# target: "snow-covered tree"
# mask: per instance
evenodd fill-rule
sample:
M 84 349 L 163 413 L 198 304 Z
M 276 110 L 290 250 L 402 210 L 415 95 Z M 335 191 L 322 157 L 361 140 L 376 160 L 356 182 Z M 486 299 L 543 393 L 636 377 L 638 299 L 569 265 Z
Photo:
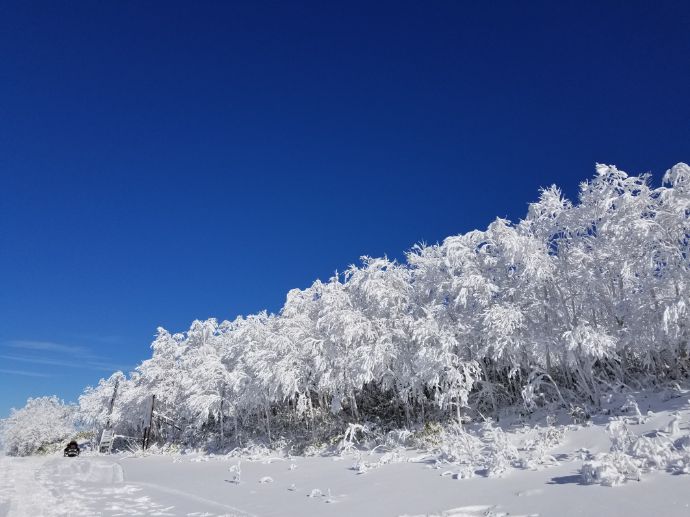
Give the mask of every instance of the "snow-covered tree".
M 75 410 L 74 406 L 66 405 L 56 397 L 28 398 L 26 405 L 19 410 L 13 409 L 3 425 L 3 440 L 6 454 L 14 456 L 25 456 L 46 450 L 49 446 L 62 442 L 74 434 L 75 430 L 73 420 Z

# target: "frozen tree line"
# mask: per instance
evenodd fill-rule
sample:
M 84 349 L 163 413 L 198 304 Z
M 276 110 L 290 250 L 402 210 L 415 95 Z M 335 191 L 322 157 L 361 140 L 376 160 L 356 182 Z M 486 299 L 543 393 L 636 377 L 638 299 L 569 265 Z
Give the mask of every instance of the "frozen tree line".
M 4 450 L 8 455 L 25 456 L 42 452 L 50 452 L 51 446 L 73 435 L 75 431 L 74 426 L 77 408 L 73 405 L 67 405 L 54 396 L 49 397 L 30 398 L 22 409 L 13 411 L 9 418 L 0 421 L 0 451 Z
M 75 414 L 81 425 L 103 428 L 109 419 L 118 434 L 139 436 L 151 396 L 156 395 L 156 439 L 198 445 L 214 443 L 229 446 L 255 439 L 274 440 L 281 436 L 297 441 L 321 440 L 343 430 L 345 422 L 368 422 L 388 429 L 497 413 L 500 409 L 518 404 L 528 411 L 546 404 L 580 404 L 596 409 L 602 393 L 686 378 L 690 369 L 688 353 L 690 166 L 681 163 L 666 172 L 662 187 L 652 188 L 649 175 L 630 176 L 612 166 L 598 165 L 595 177 L 581 184 L 578 204 L 567 200 L 555 186 L 542 190 L 538 201 L 531 204 L 524 219 L 516 223 L 497 218 L 487 229 L 446 238 L 441 244 L 414 246 L 403 264 L 383 258 L 363 257 L 361 264 L 307 288 L 291 290 L 279 314 L 261 313 L 228 321 L 194 321 L 187 332 L 173 334 L 159 327 L 150 357 L 128 375 L 118 372 L 83 392 Z M 111 416 L 108 406 L 117 385 L 117 395 Z

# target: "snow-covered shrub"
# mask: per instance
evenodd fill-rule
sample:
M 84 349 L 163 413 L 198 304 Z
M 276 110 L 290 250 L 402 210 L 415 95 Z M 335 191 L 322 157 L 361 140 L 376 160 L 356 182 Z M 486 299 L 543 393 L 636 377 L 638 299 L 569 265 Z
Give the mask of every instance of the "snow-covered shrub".
M 486 472 L 489 477 L 496 477 L 501 475 L 520 457 L 517 448 L 511 443 L 507 434 L 500 427 L 494 427 L 489 423 L 484 431 L 483 438 L 488 443 L 486 450 Z
M 548 401 L 545 391 L 553 391 L 559 402 L 565 406 L 565 402 L 557 385 L 551 376 L 542 372 L 537 371 L 533 371 L 529 376 L 525 385 L 521 390 L 521 394 L 526 408 L 530 411 L 542 404 Z
M 640 480 L 640 470 L 632 458 L 628 455 L 619 451 L 598 455 L 594 461 L 585 462 L 581 470 L 581 476 L 583 484 L 599 484 L 605 486 L 617 486 L 622 484 L 627 480 Z
M 677 415 L 674 415 L 665 432 L 655 431 L 642 436 L 637 436 L 628 429 L 623 419 L 615 419 L 608 424 L 607 428 L 611 441 L 611 453 L 597 455 L 593 460 L 586 461 L 581 470 L 582 481 L 587 484 L 600 484 L 608 486 L 615 486 L 632 479 L 639 480 L 641 473 L 656 470 L 666 470 L 678 473 L 690 473 L 690 437 L 684 436 L 672 441 L 673 434 L 679 432 Z
M 627 421 L 634 424 L 639 424 L 644 423 L 645 419 L 640 410 L 637 401 L 633 395 L 628 395 L 625 403 L 621 406 L 620 411 L 622 414 L 627 415 L 626 420 Z
M 584 463 L 580 471 L 583 484 L 600 484 L 606 486 L 618 486 L 628 480 L 640 480 L 640 471 L 643 461 L 633 456 L 633 451 L 640 439 L 628 429 L 626 422 L 622 419 L 614 419 L 608 424 L 606 429 L 611 441 L 611 452 L 598 454 L 591 460 Z M 644 445 L 637 451 L 642 454 L 647 450 Z
M 637 464 L 642 468 L 646 470 L 665 470 L 674 460 L 678 459 L 678 455 L 675 449 L 673 442 L 664 436 L 657 435 L 652 437 L 644 436 L 638 437 L 631 445 L 629 449 L 629 453 L 632 457 L 638 459 Z
M 569 414 L 573 422 L 573 423 L 582 425 L 589 421 L 591 417 L 590 413 L 585 405 L 571 404 Z
M 565 433 L 565 429 L 562 427 L 549 426 L 549 427 L 538 429 L 538 440 L 537 442 L 538 446 L 544 449 L 550 449 L 555 447 L 561 443 Z
M 66 405 L 56 397 L 29 398 L 24 407 L 18 410 L 13 409 L 4 426 L 3 438 L 6 454 L 14 456 L 25 456 L 60 448 L 59 445 L 75 433 L 73 418 L 75 410 L 74 406 Z
M 439 458 L 450 463 L 462 465 L 466 465 L 472 469 L 476 469 L 484 466 L 485 461 L 484 450 L 485 445 L 480 438 L 467 432 L 461 424 L 452 424 L 442 431 L 439 442 Z
M 338 452 L 341 454 L 345 454 L 351 452 L 356 449 L 357 444 L 364 440 L 372 437 L 374 431 L 370 425 L 366 424 L 349 423 L 341 439 L 338 444 Z
M 671 471 L 677 474 L 690 474 L 690 454 L 685 454 L 681 456 L 681 457 L 674 461 L 670 468 Z
M 407 429 L 399 429 L 390 431 L 386 434 L 385 439 L 384 445 L 390 448 L 394 448 L 409 445 L 412 441 L 414 436 L 413 432 Z
M 610 421 L 606 428 L 608 434 L 611 441 L 611 451 L 627 452 L 632 444 L 636 441 L 636 435 L 629 430 L 624 420 L 616 419 L 611 421 Z
M 549 451 L 561 443 L 564 435 L 564 427 L 549 426 L 545 428 L 535 427 L 535 437 L 526 439 L 521 448 L 524 452 L 516 463 L 520 467 L 534 470 L 540 468 L 540 466 L 555 465 L 559 463 L 553 455 L 549 454 Z
M 413 445 L 422 449 L 432 449 L 438 447 L 443 443 L 445 430 L 439 423 L 433 422 L 426 422 L 422 429 L 419 430 L 413 434 L 412 441 Z

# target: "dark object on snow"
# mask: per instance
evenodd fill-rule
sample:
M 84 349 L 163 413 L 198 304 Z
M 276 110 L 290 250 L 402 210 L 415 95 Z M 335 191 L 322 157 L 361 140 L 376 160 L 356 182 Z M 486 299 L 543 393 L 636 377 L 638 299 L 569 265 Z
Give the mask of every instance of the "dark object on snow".
M 74 441 L 70 441 L 66 448 L 64 450 L 64 456 L 67 457 L 74 457 L 79 456 L 80 452 L 80 449 L 76 441 L 72 440 Z

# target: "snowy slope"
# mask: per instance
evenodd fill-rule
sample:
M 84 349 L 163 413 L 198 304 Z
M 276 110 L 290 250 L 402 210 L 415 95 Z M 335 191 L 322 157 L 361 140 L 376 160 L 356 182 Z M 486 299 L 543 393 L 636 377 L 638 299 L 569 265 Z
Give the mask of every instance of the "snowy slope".
M 86 456 L 74 459 L 58 457 L 0 458 L 0 516 L 89 516 L 93 515 L 272 516 L 390 516 L 413 515 L 477 516 L 519 515 L 562 516 L 690 516 L 690 475 L 675 475 L 667 471 L 644 471 L 640 481 L 629 481 L 618 487 L 582 484 L 583 447 L 592 454 L 609 452 L 611 442 L 605 427 L 613 417 L 597 416 L 591 426 L 563 426 L 565 432 L 559 445 L 548 451 L 559 463 L 528 468 L 510 468 L 500 477 L 486 478 L 480 471 L 471 479 L 456 479 L 461 468 L 455 464 L 437 462 L 438 456 L 410 450 L 396 451 L 396 455 L 361 451 L 340 456 L 290 457 L 242 457 L 193 455 L 111 456 Z M 675 440 L 690 435 L 690 409 L 686 394 L 664 402 L 659 395 L 636 395 L 640 408 L 646 415 L 642 424 L 629 419 L 628 428 L 638 436 L 654 431 L 661 436 L 677 410 L 681 425 L 673 431 Z M 506 426 L 507 437 L 519 450 L 536 428 L 523 425 Z M 365 462 L 373 466 L 362 474 L 353 467 Z M 235 482 L 239 464 L 240 482 Z

